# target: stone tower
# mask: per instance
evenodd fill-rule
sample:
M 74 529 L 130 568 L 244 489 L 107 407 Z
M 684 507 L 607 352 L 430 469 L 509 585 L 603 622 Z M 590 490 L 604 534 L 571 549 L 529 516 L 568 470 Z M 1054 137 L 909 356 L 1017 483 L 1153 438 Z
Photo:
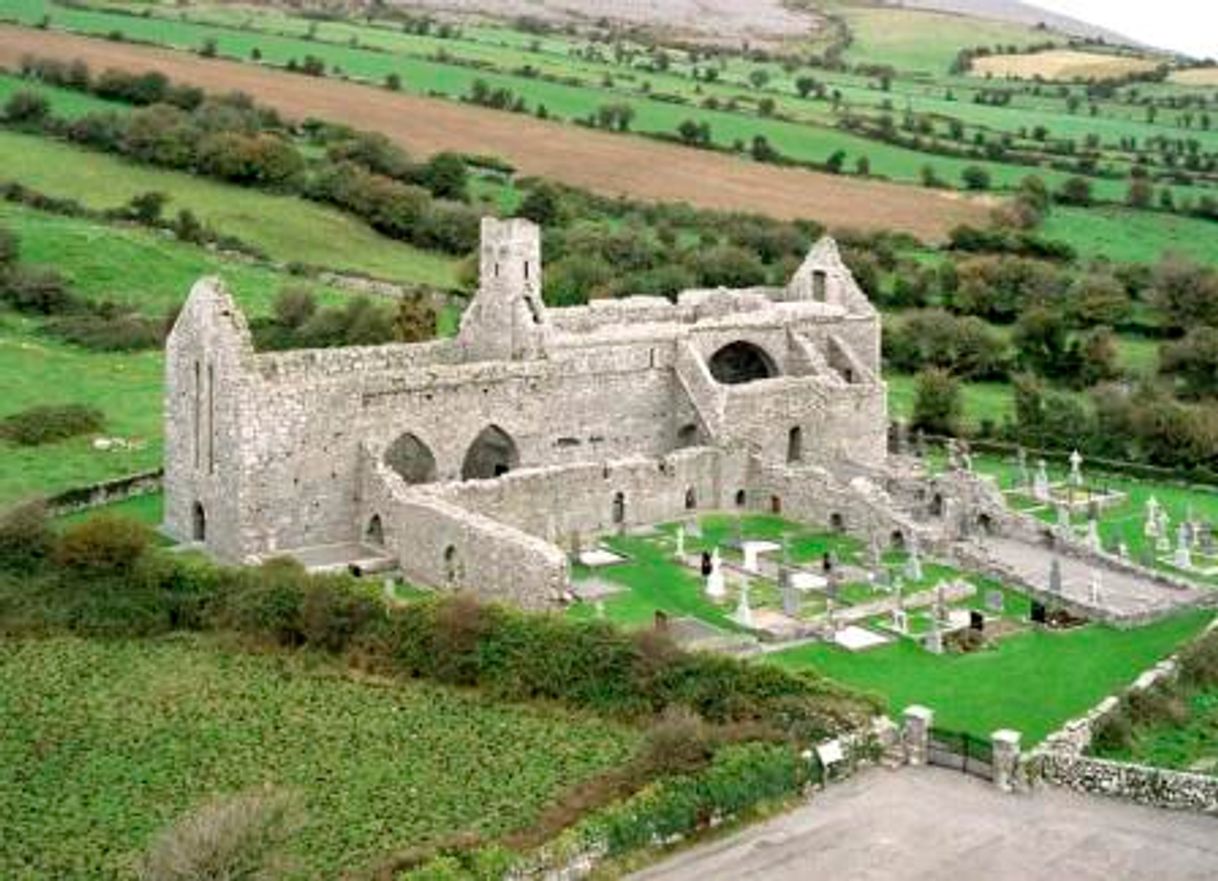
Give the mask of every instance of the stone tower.
M 542 297 L 540 230 L 533 222 L 519 218 L 504 220 L 484 218 L 481 225 L 480 276 L 478 292 L 462 319 L 458 341 L 468 360 L 522 360 L 544 357 L 549 325 Z

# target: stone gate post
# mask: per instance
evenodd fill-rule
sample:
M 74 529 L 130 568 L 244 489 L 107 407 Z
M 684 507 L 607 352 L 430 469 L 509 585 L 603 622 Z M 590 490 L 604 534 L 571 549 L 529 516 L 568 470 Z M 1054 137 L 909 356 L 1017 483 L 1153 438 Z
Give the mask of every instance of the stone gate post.
M 1020 757 L 1020 732 L 1008 729 L 1000 729 L 991 734 L 993 781 L 1003 792 L 1012 792 L 1014 788 L 1014 779 Z
M 905 709 L 903 716 L 902 738 L 905 745 L 907 763 L 914 766 L 926 764 L 927 759 L 930 730 L 933 724 L 934 711 L 924 706 L 913 705 Z

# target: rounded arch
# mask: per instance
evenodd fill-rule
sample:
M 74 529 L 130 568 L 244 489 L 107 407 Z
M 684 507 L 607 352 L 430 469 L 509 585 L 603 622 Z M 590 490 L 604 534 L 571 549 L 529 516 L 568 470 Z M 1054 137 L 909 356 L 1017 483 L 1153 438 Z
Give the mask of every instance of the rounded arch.
M 192 510 L 192 540 L 198 542 L 202 542 L 206 541 L 206 513 L 204 507 L 200 501 L 195 501 Z
M 496 425 L 489 425 L 480 432 L 470 445 L 465 455 L 462 467 L 462 480 L 496 478 L 517 467 L 519 462 L 519 456 L 515 442 L 508 433 Z
M 830 530 L 836 533 L 841 533 L 845 532 L 845 520 L 842 514 L 838 512 L 834 512 L 830 514 L 829 522 Z
M 679 428 L 677 435 L 677 444 L 678 448 L 685 448 L 698 445 L 700 441 L 700 433 L 698 427 L 695 423 L 687 423 Z
M 697 505 L 696 490 L 692 487 L 688 487 L 685 492 L 684 507 L 687 510 L 692 510 L 696 509 Z
M 898 530 L 893 530 L 890 536 L 890 547 L 896 550 L 901 551 L 905 550 L 906 546 L 905 536 L 902 530 L 896 529 Z
M 436 478 L 436 462 L 431 449 L 413 433 L 408 432 L 399 436 L 386 450 L 384 457 L 385 463 L 402 477 L 407 484 L 415 484 L 433 482 Z
M 612 506 L 611 517 L 614 524 L 620 525 L 625 522 L 626 514 L 626 503 L 625 494 L 619 491 L 614 494 L 612 502 Z
M 747 497 L 745 489 L 739 489 L 736 493 L 734 499 L 736 507 L 743 507 L 746 505 Z
M 779 374 L 775 361 L 761 347 L 743 340 L 730 343 L 717 350 L 709 360 L 708 365 L 713 378 L 721 384 L 740 384 L 773 377 Z

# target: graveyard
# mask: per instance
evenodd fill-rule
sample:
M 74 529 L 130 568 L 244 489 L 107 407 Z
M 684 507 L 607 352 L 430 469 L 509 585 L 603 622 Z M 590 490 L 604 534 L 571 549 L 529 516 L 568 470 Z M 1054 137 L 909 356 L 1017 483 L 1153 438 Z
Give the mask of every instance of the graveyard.
M 998 728 L 1015 728 L 1032 745 L 1201 631 L 1212 614 L 1189 610 L 1143 626 L 1121 628 L 1056 613 L 1018 588 L 937 560 L 914 548 L 878 548 L 846 535 L 821 532 L 772 514 L 718 512 L 611 535 L 574 556 L 572 583 L 576 600 L 565 614 L 578 618 L 603 618 L 631 629 L 662 628 L 687 647 L 736 654 L 756 662 L 814 671 L 880 696 L 894 717 L 910 704 L 934 706 L 940 724 L 985 737 Z M 1125 496 L 1099 516 L 1100 536 L 1109 542 L 1124 534 L 1134 506 L 1156 494 L 1171 519 L 1191 503 L 1192 494 L 1181 489 L 1113 481 L 1104 491 Z M 978 459 L 977 471 L 1007 477 L 1000 460 Z M 1086 530 L 1086 507 L 1071 519 Z

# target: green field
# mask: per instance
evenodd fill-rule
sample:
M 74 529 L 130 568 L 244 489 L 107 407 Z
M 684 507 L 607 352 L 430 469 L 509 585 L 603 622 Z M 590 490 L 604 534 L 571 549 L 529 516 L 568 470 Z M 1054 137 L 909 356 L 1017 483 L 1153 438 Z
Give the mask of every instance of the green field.
M 163 355 L 158 351 L 130 353 L 93 353 L 38 335 L 31 321 L 0 312 L 0 416 L 37 405 L 78 403 L 96 406 L 105 413 L 105 436 L 125 438 L 139 445 L 138 449 L 100 451 L 93 449 L 90 437 L 80 437 L 30 448 L 0 441 L 4 467 L 0 469 L 0 507 L 30 496 L 48 494 L 161 466 L 163 456 L 162 423 Z
M 997 427 L 1009 418 L 1014 419 L 1014 393 L 1012 385 L 995 382 L 969 382 L 962 384 L 963 416 L 966 427 L 974 431 L 978 429 L 983 421 L 990 421 Z M 889 417 L 908 421 L 912 416 L 916 394 L 916 380 L 913 376 L 898 374 L 887 374 L 884 378 L 888 386 Z
M 165 212 L 171 215 L 186 207 L 220 233 L 234 236 L 264 252 L 270 259 L 287 263 L 295 261 L 401 281 L 448 287 L 454 283 L 455 260 L 383 237 L 348 215 L 293 196 L 279 195 L 218 183 L 186 174 L 135 165 L 118 158 L 30 135 L 0 130 L 0 180 L 12 180 L 59 198 L 72 198 L 93 209 L 117 208 L 142 192 L 159 191 L 171 197 Z
M 1118 262 L 1153 264 L 1167 253 L 1175 253 L 1199 262 L 1218 265 L 1218 225 L 1211 221 L 1162 213 L 1103 207 L 1085 209 L 1058 206 L 1049 213 L 1040 231 L 1046 238 L 1063 241 L 1073 246 L 1082 259 L 1103 257 Z
M 902 181 L 918 181 L 923 164 L 931 164 L 942 178 L 957 186 L 965 166 L 978 163 L 989 170 L 997 187 L 1011 186 L 1027 172 L 1025 168 L 988 161 L 940 156 L 856 136 L 839 128 L 839 113 L 826 102 L 804 101 L 793 95 L 792 78 L 776 66 L 735 61 L 724 64 L 718 83 L 694 82 L 690 65 L 675 51 L 676 62 L 664 71 L 582 57 L 583 41 L 551 35 L 542 40 L 501 28 L 466 28 L 457 40 L 408 34 L 383 26 L 337 22 L 316 23 L 300 18 L 197 6 L 181 11 L 158 5 L 152 17 L 49 5 L 45 0 L 13 0 L 8 11 L 11 18 L 31 25 L 49 14 L 54 26 L 96 35 L 119 31 L 129 38 L 194 50 L 212 38 L 221 56 L 247 60 L 256 48 L 265 62 L 281 65 L 310 53 L 325 60 L 330 69 L 380 85 L 391 72 L 402 77 L 404 91 L 455 98 L 466 93 L 475 78 L 510 90 L 562 119 L 587 118 L 605 101 L 628 102 L 634 110 L 634 131 L 671 134 L 683 120 L 691 118 L 709 123 L 715 143 L 729 147 L 762 134 L 786 156 L 819 163 L 838 150 L 845 151 L 848 168 L 858 156 L 868 156 L 873 173 Z M 1174 115 L 1165 114 L 1158 127 L 1126 118 L 1123 106 L 1082 120 L 1065 110 L 1061 99 L 1036 98 L 1017 108 L 982 107 L 964 99 L 978 86 L 964 78 L 944 79 L 959 96 L 945 101 L 942 81 L 919 78 L 904 82 L 891 94 L 879 92 L 864 76 L 813 71 L 841 94 L 845 109 L 872 114 L 895 107 L 925 114 L 953 114 L 979 130 L 1016 132 L 1042 121 L 1058 137 L 1079 137 L 1093 133 L 1115 146 L 1126 133 L 1142 139 L 1171 131 Z M 856 52 L 942 72 L 958 47 L 1000 37 L 1006 42 L 1022 42 L 1030 29 L 899 10 L 854 10 L 864 23 Z M 916 23 L 914 39 L 897 38 L 882 21 L 872 27 L 871 20 L 890 15 L 908 17 Z M 1125 181 L 1097 178 L 1092 182 L 1098 197 L 1119 201 L 1124 195 Z M 762 94 L 776 101 L 775 119 L 756 115 L 754 106 Z M 764 90 L 748 85 L 748 74 L 763 66 L 772 79 Z M 1211 149 L 1218 144 L 1218 132 L 1195 130 L 1195 138 Z M 739 106 L 736 112 L 700 107 L 705 97 Z M 1042 167 L 1038 172 L 1055 185 L 1068 175 Z M 1123 170 L 1129 163 L 1128 155 L 1104 157 Z M 1174 186 L 1178 198 L 1198 187 Z
M 842 683 L 881 695 L 894 715 L 913 703 L 933 708 L 938 726 L 965 730 L 984 739 L 1000 727 L 1021 731 L 1025 746 L 1033 745 L 1068 719 L 1079 716 L 1107 695 L 1130 683 L 1143 671 L 1200 631 L 1212 617 L 1213 612 L 1193 612 L 1133 630 L 1119 630 L 1097 625 L 1061 633 L 1026 631 L 1002 638 L 992 650 L 963 655 L 933 655 L 906 640 L 855 654 L 819 643 L 768 656 L 771 661 L 793 668 L 809 667 Z
M 1131 748 L 1095 751 L 1101 757 L 1156 766 L 1218 775 L 1218 689 L 1208 689 L 1189 694 L 1184 700 L 1189 713 L 1187 720 L 1179 724 L 1164 722 L 1135 728 L 1134 742 Z
M 625 760 L 639 736 L 602 719 L 544 709 L 498 704 L 464 693 L 421 685 L 354 681 L 327 664 L 299 656 L 243 654 L 198 637 L 137 641 L 85 641 L 68 638 L 0 643 L 0 707 L 5 708 L 0 740 L 0 873 L 7 881 L 131 878 L 134 859 L 159 829 L 209 798 L 270 784 L 298 794 L 306 820 L 289 845 L 295 869 L 277 877 L 288 879 L 337 878 L 343 870 L 367 869 L 392 852 L 423 846 L 465 830 L 494 835 L 527 826 L 556 793 Z

